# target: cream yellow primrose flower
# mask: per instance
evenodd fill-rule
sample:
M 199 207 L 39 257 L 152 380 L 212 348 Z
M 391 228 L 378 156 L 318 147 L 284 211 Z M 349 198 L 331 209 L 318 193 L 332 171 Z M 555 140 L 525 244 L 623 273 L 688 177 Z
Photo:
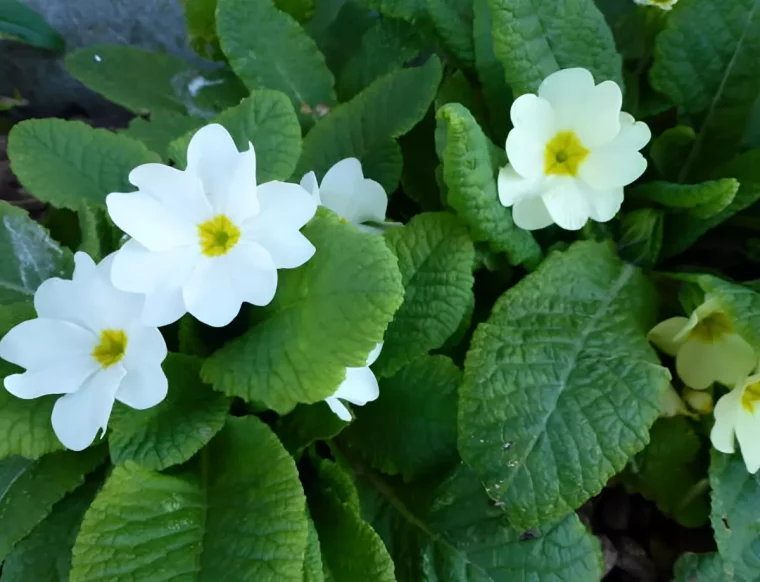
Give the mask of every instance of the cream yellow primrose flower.
M 760 374 L 756 374 L 739 381 L 733 389 L 719 400 L 714 409 L 715 422 L 710 435 L 713 446 L 720 452 L 731 454 L 735 452 L 735 440 L 738 440 L 744 461 L 748 471 L 754 475 L 760 468 Z
M 679 1 L 677 0 L 633 0 L 637 4 L 647 6 L 654 6 L 666 11 L 671 10 L 674 5 Z
M 641 176 L 647 168 L 647 161 L 639 152 L 650 140 L 651 134 L 646 124 L 621 111 L 622 93 L 616 82 L 606 81 L 596 85 L 590 72 L 580 67 L 558 71 L 541 82 L 537 95 L 525 94 L 516 99 L 511 108 L 511 117 L 514 127 L 507 136 L 506 149 L 510 164 L 500 170 L 498 178 L 498 193 L 501 204 L 511 208 L 515 224 L 526 230 L 540 229 L 555 223 L 566 230 L 579 230 L 590 219 L 600 222 L 610 221 L 619 210 L 624 198 L 623 188 Z
M 698 390 L 706 388 L 716 381 L 729 387 L 748 375 L 757 365 L 757 355 L 747 341 L 736 332 L 730 319 L 714 300 L 709 298 L 688 317 L 674 317 L 660 323 L 650 331 L 648 337 L 660 350 L 676 358 L 676 370 L 679 376 L 687 386 Z

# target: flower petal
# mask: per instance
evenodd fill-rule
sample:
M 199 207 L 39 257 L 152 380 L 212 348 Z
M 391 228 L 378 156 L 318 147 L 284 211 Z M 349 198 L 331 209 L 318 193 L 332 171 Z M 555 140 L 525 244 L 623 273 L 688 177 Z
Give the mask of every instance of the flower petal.
M 333 412 L 342 420 L 346 422 L 350 422 L 352 418 L 351 414 L 347 407 L 335 396 L 332 396 L 325 399 L 325 401 Z
M 603 189 L 618 188 L 626 186 L 638 179 L 647 169 L 647 161 L 640 153 L 630 150 L 601 149 L 592 151 L 579 168 L 578 176 L 591 187 L 597 189 Z
M 242 241 L 247 244 L 258 246 L 266 250 L 270 262 L 276 269 L 287 269 L 299 267 L 304 264 L 314 255 L 316 250 L 314 246 L 303 234 L 296 230 L 282 228 L 274 222 L 260 229 L 255 235 L 255 242 Z
M 679 316 L 662 321 L 649 331 L 648 336 L 648 340 L 664 353 L 671 356 L 676 356 L 680 347 L 682 342 L 676 340 L 677 337 L 689 323 L 689 318 Z
M 528 197 L 540 195 L 540 187 L 542 180 L 525 178 L 518 174 L 510 164 L 500 169 L 497 183 L 499 199 L 500 203 L 505 207 L 509 207 L 516 203 L 517 201 Z
M 260 207 L 259 214 L 242 224 L 242 234 L 244 238 L 252 234 L 255 241 L 255 233 L 274 223 L 280 228 L 298 230 L 308 223 L 315 214 L 318 206 L 313 197 L 299 185 L 276 181 L 271 181 L 259 186 L 257 191 Z
M 45 368 L 55 364 L 90 356 L 98 340 L 96 335 L 80 326 L 66 321 L 41 318 L 21 322 L 9 331 L 0 341 L 0 358 L 28 369 Z
M 738 441 L 745 464 L 749 473 L 754 474 L 760 470 L 760 414 L 751 414 L 740 406 L 737 414 L 735 427 L 736 437 Z
M 582 184 L 579 186 L 584 190 L 588 204 L 589 204 L 590 218 L 598 222 L 607 222 L 613 219 L 620 209 L 624 200 L 624 191 L 622 187 L 618 188 L 604 189 L 591 189 Z
M 518 128 L 513 128 L 508 135 L 506 143 L 506 150 L 510 164 L 517 173 L 524 178 L 529 178 L 534 179 L 544 174 L 545 156 L 546 143 L 538 139 L 538 137 L 525 130 Z
M 605 81 L 594 87 L 590 92 L 578 111 L 572 127 L 585 147 L 592 150 L 610 142 L 621 132 L 620 118 L 622 103 L 622 93 L 620 88 L 614 81 Z
M 378 342 L 369 354 L 367 358 L 366 365 L 370 366 L 376 362 L 381 353 L 383 346 L 383 342 Z
M 735 452 L 735 427 L 741 407 L 741 398 L 743 391 L 743 387 L 738 386 L 719 399 L 714 409 L 715 422 L 710 434 L 710 438 L 713 445 L 718 451 L 729 454 Z
M 375 376 L 369 367 L 354 368 L 350 367 L 346 369 L 346 377 L 333 396 L 360 406 L 376 399 L 379 395 L 379 386 Z
M 553 107 L 547 100 L 532 94 L 524 94 L 515 100 L 511 108 L 510 114 L 513 126 L 524 130 L 535 137 L 538 141 L 548 142 L 557 132 Z
M 373 180 L 364 178 L 360 161 L 351 157 L 339 162 L 330 168 L 325 175 L 320 186 L 321 205 L 334 211 L 342 218 L 355 224 L 366 222 L 383 222 L 386 216 L 388 197 L 381 185 Z
M 581 68 L 571 68 L 558 71 L 548 76 L 540 85 L 538 91 L 538 96 L 548 101 L 554 109 L 557 129 L 574 129 L 579 113 L 583 111 L 595 87 L 593 76 L 588 70 Z
M 155 327 L 147 327 L 140 324 L 132 326 L 129 330 L 127 335 L 128 339 L 127 349 L 123 359 L 123 364 L 130 374 L 134 369 L 143 366 L 160 365 L 167 356 L 167 347 L 164 339 L 160 331 Z
M 512 216 L 514 221 L 517 226 L 525 230 L 536 230 L 544 228 L 550 225 L 554 222 L 547 209 L 542 197 L 528 197 L 516 201 L 512 209 Z
M 228 255 L 223 257 L 226 261 L 226 268 L 237 294 L 241 301 L 260 306 L 268 305 L 274 297 L 277 286 L 277 268 L 270 253 L 259 244 L 242 241 L 232 249 Z M 294 264 L 297 257 L 294 253 L 288 256 Z M 277 249 L 281 257 L 285 256 L 285 249 Z M 305 239 L 299 232 L 294 234 Z M 297 252 L 293 246 L 290 251 Z
M 299 185 L 312 195 L 315 199 L 318 205 L 321 205 L 319 186 L 317 178 L 315 172 L 311 171 L 302 177 Z
M 227 181 L 214 191 L 208 191 L 208 195 L 216 213 L 224 214 L 234 219 L 238 224 L 259 213 L 259 204 L 257 196 L 256 171 L 256 160 L 253 145 L 249 143 L 249 149 L 244 152 L 237 154 L 236 162 L 232 170 L 232 174 L 227 177 Z
M 585 225 L 590 216 L 590 206 L 583 190 L 579 188 L 574 179 L 570 178 L 552 180 L 553 184 L 550 188 L 542 197 L 547 210 L 553 221 L 562 228 L 568 230 L 579 230 Z
M 192 173 L 158 163 L 140 165 L 129 173 L 129 181 L 138 188 L 141 193 L 148 195 L 154 199 L 171 214 L 184 221 L 192 224 L 196 224 L 209 218 L 213 211 L 202 182 L 198 177 Z
M 697 390 L 705 389 L 718 380 L 718 376 L 735 375 L 727 372 L 732 368 L 733 357 L 721 343 L 708 344 L 692 340 L 684 343 L 678 351 L 676 358 L 676 369 L 679 376 L 687 386 Z
M 155 406 L 164 400 L 168 392 L 168 380 L 160 365 L 151 365 L 128 370 L 119 387 L 115 396 L 117 400 L 130 407 L 137 410 L 144 410 Z
M 97 372 L 100 368 L 92 357 L 88 355 L 55 362 L 43 367 L 30 369 L 22 374 L 14 374 L 5 378 L 4 384 L 7 391 L 11 394 L 22 399 L 32 399 L 51 394 L 65 394 L 75 392 L 81 388 L 88 378 Z
M 70 450 L 81 451 L 88 447 L 94 440 L 100 430 L 105 431 L 111 412 L 117 390 L 126 372 L 122 366 L 117 364 L 92 375 L 82 388 L 77 392 L 64 395 L 54 405 L 52 416 L 52 425 L 55 433 L 63 445 Z
M 732 386 L 754 371 L 757 366 L 757 355 L 751 345 L 738 334 L 724 334 L 714 345 L 720 353 L 719 365 L 714 368 L 715 381 L 727 386 Z

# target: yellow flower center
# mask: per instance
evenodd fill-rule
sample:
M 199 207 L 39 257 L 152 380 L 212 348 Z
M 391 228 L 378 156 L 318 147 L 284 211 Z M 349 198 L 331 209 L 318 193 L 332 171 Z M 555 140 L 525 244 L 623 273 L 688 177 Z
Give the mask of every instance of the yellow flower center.
M 239 241 L 241 234 L 239 228 L 232 223 L 228 217 L 222 214 L 215 217 L 203 223 L 198 225 L 198 229 L 202 253 L 207 256 L 212 257 L 222 256 L 231 250 Z
M 544 173 L 547 175 L 576 176 L 580 166 L 589 154 L 589 150 L 585 148 L 575 133 L 571 131 L 560 131 L 546 144 L 545 153 L 545 166 Z
M 123 359 L 127 348 L 128 339 L 126 333 L 122 330 L 105 329 L 101 332 L 100 341 L 94 349 L 92 353 L 93 358 L 105 369 L 117 363 Z
M 689 332 L 688 339 L 696 340 L 701 342 L 710 344 L 715 342 L 725 334 L 733 333 L 733 326 L 728 316 L 723 312 L 719 311 L 715 311 L 699 321 L 693 329 Z
M 754 413 L 754 406 L 755 402 L 760 401 L 760 382 L 755 382 L 745 387 L 744 391 L 741 398 L 741 406 L 750 413 Z

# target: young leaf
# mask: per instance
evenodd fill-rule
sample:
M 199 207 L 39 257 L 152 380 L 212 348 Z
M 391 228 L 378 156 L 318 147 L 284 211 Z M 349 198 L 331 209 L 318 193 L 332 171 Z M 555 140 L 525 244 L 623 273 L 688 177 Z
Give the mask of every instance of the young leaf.
M 168 161 L 168 149 L 171 142 L 176 139 L 203 126 L 204 122 L 202 119 L 172 112 L 162 112 L 151 115 L 150 121 L 140 117 L 133 118 L 130 122 L 128 128 L 120 132 L 131 138 L 141 142 L 150 150 L 159 154 L 164 161 Z
M 256 179 L 259 184 L 274 180 L 287 180 L 292 174 L 301 152 L 301 131 L 296 114 L 286 95 L 278 91 L 262 89 L 254 91 L 238 105 L 228 109 L 212 120 L 213 123 L 219 123 L 229 131 L 240 151 L 248 150 L 250 143 L 254 145 L 256 156 Z M 183 169 L 186 165 L 186 156 L 187 148 L 194 132 L 189 132 L 183 136 L 173 141 L 169 146 L 169 157 Z
M 679 125 L 668 129 L 653 139 L 650 149 L 650 157 L 655 167 L 663 178 L 672 181 L 677 181 L 681 170 L 687 159 L 696 139 L 696 134 L 691 127 Z
M 279 11 L 271 0 L 218 0 L 217 17 L 217 28 L 222 48 L 232 68 L 250 90 L 265 88 L 278 90 L 287 93 L 303 124 L 310 125 L 320 117 L 322 109 L 331 107 L 334 103 L 334 79 L 315 43 L 291 16 Z
M 423 118 L 435 95 L 441 79 L 441 63 L 434 55 L 422 67 L 404 69 L 393 72 L 377 80 L 350 101 L 337 107 L 311 130 L 304 140 L 303 151 L 296 170 L 296 178 L 314 170 L 320 179 L 331 166 L 348 157 L 356 157 L 363 163 L 364 175 L 381 183 L 387 192 L 393 192 L 398 182 L 401 171 L 401 155 L 394 139 L 408 132 Z
M 660 412 L 662 395 L 668 384 L 670 373 L 658 365 L 658 359 L 645 337 L 654 322 L 654 290 L 635 267 L 621 263 L 606 243 L 578 242 L 562 253 L 553 254 L 535 271 L 498 299 L 488 321 L 477 328 L 467 356 L 459 404 L 459 446 L 463 459 L 474 468 L 492 498 L 504 504 L 511 523 L 518 528 L 529 528 L 568 514 L 601 490 L 607 480 L 622 469 L 630 457 L 642 449 L 649 439 L 649 429 Z
M 229 407 L 229 400 L 200 381 L 201 359 L 179 354 L 170 354 L 162 366 L 169 382 L 169 394 L 161 404 L 148 410 L 139 411 L 118 405 L 114 408 L 110 421 L 109 443 L 112 460 L 117 465 L 131 460 L 146 468 L 160 470 L 187 461 L 210 441 L 223 427 Z
M 667 95 L 680 110 L 691 118 L 699 129 L 696 140 L 679 174 L 679 181 L 684 181 L 695 173 L 702 175 L 737 151 L 760 89 L 760 78 L 756 74 L 756 64 L 760 57 L 760 0 L 737 0 L 725 5 L 709 0 L 692 0 L 681 4 L 667 21 L 664 30 L 657 36 L 653 64 L 650 77 L 654 88 Z
M 4 560 L 10 553 L 14 546 L 28 534 L 49 514 L 54 504 L 60 500 L 70 491 L 82 483 L 86 474 L 95 469 L 103 460 L 105 452 L 104 447 L 95 447 L 79 453 L 67 452 L 55 452 L 35 461 L 16 456 L 0 461 L 0 560 Z
M 21 42 L 39 48 L 62 52 L 65 48 L 65 41 L 45 20 L 42 16 L 19 0 L 1 0 L 0 5 L 0 39 L 9 39 Z
M 253 416 L 232 418 L 195 463 L 181 472 L 162 474 L 145 469 L 131 463 L 116 467 L 85 516 L 73 550 L 71 582 L 145 580 L 154 578 L 158 567 L 165 580 L 234 580 L 244 582 L 264 580 L 301 582 L 303 561 L 307 543 L 307 522 L 304 497 L 294 462 L 267 426 Z
M 448 188 L 447 201 L 470 229 L 473 239 L 478 242 L 488 242 L 494 250 L 506 253 L 511 264 L 516 265 L 527 262 L 534 263 L 541 259 L 541 250 L 530 233 L 515 226 L 510 211 L 499 202 L 495 178 L 498 168 L 494 167 L 491 156 L 492 145 L 470 113 L 462 105 L 450 104 L 441 108 L 437 114 L 443 145 L 440 155 L 443 165 L 443 177 Z
M 475 58 L 473 42 L 473 0 L 427 0 L 428 12 L 437 33 L 442 40 L 445 47 L 462 65 L 469 67 L 473 65 Z
M 314 442 L 320 440 L 328 440 L 339 434 L 348 424 L 339 418 L 328 406 L 325 402 L 320 402 L 310 405 L 298 405 L 288 414 L 280 418 L 274 429 L 276 433 L 286 449 L 295 456 L 299 455 L 302 450 Z
M 384 336 L 384 345 L 376 366 L 383 375 L 392 375 L 405 365 L 435 349 L 440 348 L 457 329 L 471 302 L 473 282 L 472 268 L 475 258 L 474 248 L 466 229 L 454 215 L 446 213 L 426 213 L 414 217 L 406 226 L 389 230 L 385 236 L 388 245 L 397 257 L 405 292 L 404 300 Z
M 183 114 L 187 112 L 187 106 L 190 96 L 187 86 L 195 74 L 188 62 L 174 56 L 125 45 L 96 45 L 74 50 L 66 56 L 65 63 L 67 71 L 79 81 L 108 99 L 140 115 L 162 111 L 170 111 Z
M 518 94 L 536 92 L 540 84 L 546 77 L 560 69 L 582 66 L 592 72 L 596 83 L 611 79 L 623 88 L 622 69 L 622 60 L 616 49 L 613 36 L 603 16 L 592 0 L 490 0 L 495 55 L 504 66 L 507 84 Z
M 317 216 L 302 231 L 317 248 L 314 258 L 298 269 L 280 271 L 277 296 L 265 310 L 266 314 L 258 324 L 240 337 L 231 341 L 207 360 L 201 375 L 218 390 L 263 404 L 281 413 L 287 412 L 299 403 L 313 403 L 332 395 L 344 378 L 346 367 L 364 366 L 369 353 L 379 341 L 403 297 L 403 289 L 395 258 L 381 237 L 362 233 L 350 224 L 341 224 L 335 215 L 324 212 Z
M 461 377 L 461 372 L 448 357 L 437 355 L 418 359 L 388 378 L 380 379 L 380 398 L 364 406 L 353 408 L 357 419 L 341 434 L 341 440 L 376 469 L 390 475 L 401 474 L 407 482 L 448 468 L 458 461 L 456 442 L 456 422 L 457 390 Z
M 428 8 L 425 0 L 363 0 L 364 4 L 388 17 L 398 18 L 414 22 L 421 18 L 425 17 Z
M 724 210 L 734 199 L 740 185 L 736 179 L 728 178 L 724 179 L 704 182 L 697 184 L 676 184 L 665 182 L 651 182 L 635 186 L 630 195 L 649 200 L 670 208 L 683 209 L 688 209 L 688 214 L 696 218 L 708 218 Z
M 620 233 L 618 239 L 618 252 L 623 259 L 629 262 L 642 267 L 652 267 L 657 263 L 662 246 L 663 236 L 663 215 L 662 211 L 649 208 L 644 208 L 625 214 L 620 221 Z
M 103 129 L 95 129 L 81 122 L 56 119 L 26 120 L 14 126 L 9 135 L 8 155 L 14 172 L 23 186 L 35 197 L 56 207 L 79 210 L 84 201 L 104 206 L 105 197 L 112 192 L 127 192 L 134 189 L 128 181 L 129 172 L 138 165 L 160 161 L 160 157 L 147 149 L 143 144 L 124 135 L 115 134 Z

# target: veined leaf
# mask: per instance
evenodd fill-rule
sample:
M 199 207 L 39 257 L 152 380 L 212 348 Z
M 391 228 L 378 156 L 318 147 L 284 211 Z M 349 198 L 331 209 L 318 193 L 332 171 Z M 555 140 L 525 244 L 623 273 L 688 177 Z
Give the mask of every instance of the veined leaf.
M 426 0 L 362 0 L 364 4 L 386 16 L 403 19 L 414 22 L 423 17 L 424 17 L 427 9 Z
M 473 0 L 427 0 L 428 13 L 438 34 L 447 50 L 464 66 L 472 66 L 475 59 L 475 53 L 473 44 Z
M 643 208 L 625 214 L 620 221 L 620 231 L 617 245 L 620 256 L 627 261 L 640 267 L 653 267 L 657 262 L 661 251 L 663 238 L 663 225 L 664 219 L 662 211 L 650 208 Z
M 677 184 L 665 182 L 651 182 L 639 185 L 633 188 L 632 194 L 670 208 L 687 209 L 690 216 L 698 218 L 708 218 L 724 210 L 733 200 L 740 187 L 739 181 L 732 178 L 704 182 L 697 184 Z
M 727 570 L 724 562 L 718 553 L 713 552 L 706 554 L 697 554 L 687 553 L 682 555 L 676 562 L 674 568 L 674 582 L 738 582 L 732 572 Z
M 122 133 L 144 144 L 148 149 L 161 155 L 164 161 L 168 161 L 168 152 L 169 144 L 174 140 L 188 133 L 198 129 L 204 125 L 204 121 L 198 118 L 171 112 L 162 112 L 151 115 L 150 121 L 138 116 L 132 119 L 128 127 Z

